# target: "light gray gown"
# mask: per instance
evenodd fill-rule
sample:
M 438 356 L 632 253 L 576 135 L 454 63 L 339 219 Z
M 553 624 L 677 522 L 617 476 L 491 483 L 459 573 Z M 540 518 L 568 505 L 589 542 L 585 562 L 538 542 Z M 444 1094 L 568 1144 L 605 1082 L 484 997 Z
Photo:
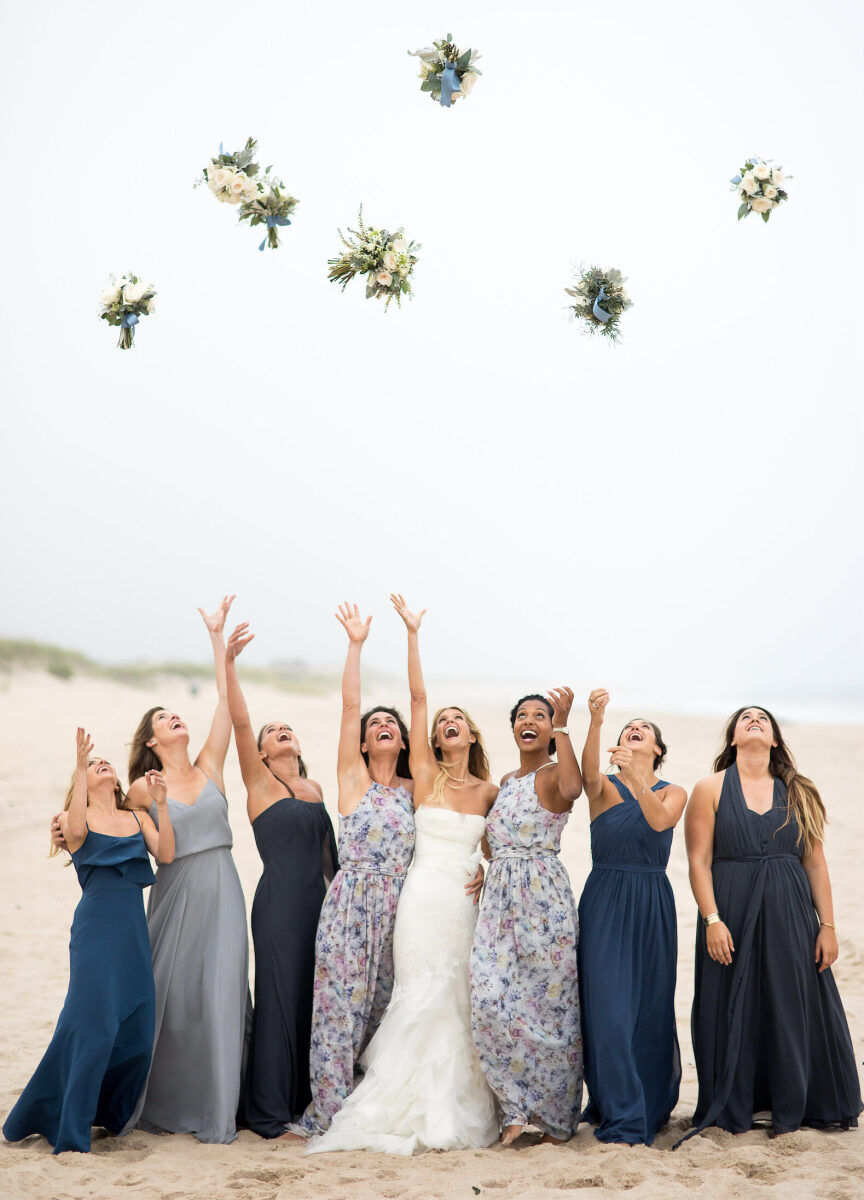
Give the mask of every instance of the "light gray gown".
M 193 806 L 168 799 L 175 836 L 176 856 L 173 863 L 159 866 L 148 903 L 148 922 L 155 983 L 156 1009 L 154 1053 L 148 1081 L 126 1130 L 138 1124 L 147 1131 L 191 1132 L 203 1143 L 228 1143 L 236 1139 L 236 1116 L 240 1094 L 248 997 L 248 944 L 244 896 L 231 852 L 232 842 L 226 798 L 209 778 Z M 150 812 L 156 822 L 158 816 L 155 803 Z

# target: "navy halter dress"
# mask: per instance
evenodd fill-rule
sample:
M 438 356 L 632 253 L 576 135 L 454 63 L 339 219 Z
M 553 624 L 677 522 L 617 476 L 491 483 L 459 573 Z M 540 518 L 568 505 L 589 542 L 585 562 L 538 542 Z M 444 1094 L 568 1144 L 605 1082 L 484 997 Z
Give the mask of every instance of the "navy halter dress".
M 651 1144 L 677 1102 L 681 1071 L 674 1010 L 677 958 L 677 929 L 673 892 L 665 872 L 674 831 L 654 831 L 647 821 L 637 800 L 615 775 L 610 777 L 622 800 L 591 822 L 592 869 L 579 902 L 579 973 L 586 1082 L 590 1099 L 582 1119 L 596 1125 L 595 1134 L 599 1141 Z M 661 780 L 651 790 L 669 786 Z
M 128 1120 L 147 1079 L 153 1047 L 155 1008 L 153 972 L 142 890 L 155 880 L 141 831 L 123 838 L 90 831 L 72 857 L 83 894 L 74 914 L 70 943 L 70 981 L 65 1003 L 47 1051 L 2 1128 L 7 1141 L 16 1141 L 33 1134 L 43 1134 L 58 1153 L 70 1150 L 88 1152 L 91 1146 L 91 1126 L 96 1125 L 118 1135 Z

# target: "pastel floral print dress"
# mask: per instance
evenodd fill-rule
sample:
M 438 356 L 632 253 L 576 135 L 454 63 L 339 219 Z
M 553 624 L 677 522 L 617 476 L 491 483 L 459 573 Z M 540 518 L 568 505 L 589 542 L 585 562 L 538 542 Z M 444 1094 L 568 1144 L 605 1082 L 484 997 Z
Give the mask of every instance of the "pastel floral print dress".
M 397 904 L 413 853 L 415 836 L 413 798 L 405 787 L 390 788 L 373 783 L 351 815 L 339 817 L 338 857 L 341 865 L 325 897 L 317 932 L 310 1065 L 312 1100 L 299 1121 L 288 1128 L 304 1136 L 323 1133 L 354 1087 L 355 1064 L 379 1026 L 393 990 L 393 933 Z
M 492 854 L 471 954 L 472 1010 L 473 1036 L 484 1073 L 501 1106 L 503 1126 L 533 1124 L 559 1139 L 569 1139 L 577 1128 L 582 1099 L 583 1063 L 577 968 L 578 916 L 568 875 L 559 858 L 561 834 L 570 814 L 555 814 L 543 808 L 535 791 L 535 773 L 506 780 L 487 819 L 486 834 Z

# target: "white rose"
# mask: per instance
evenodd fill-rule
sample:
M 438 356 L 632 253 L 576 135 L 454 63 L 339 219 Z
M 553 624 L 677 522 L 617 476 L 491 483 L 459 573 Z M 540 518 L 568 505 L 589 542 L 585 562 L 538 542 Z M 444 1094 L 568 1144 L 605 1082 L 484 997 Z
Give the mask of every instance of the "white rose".
M 771 199 L 776 199 L 778 193 L 777 188 L 770 185 L 763 188 L 763 195 Z
M 474 86 L 478 77 L 475 73 L 469 71 L 460 81 L 460 86 L 462 94 L 467 97 L 473 89 Z
M 382 262 L 387 271 L 392 272 L 397 268 L 397 255 L 391 251 L 386 251 L 382 256 Z
M 393 240 L 391 244 L 394 251 L 398 254 L 403 254 L 408 252 L 408 241 L 404 238 L 400 237 Z
M 750 206 L 755 213 L 760 214 L 767 212 L 774 207 L 774 202 L 770 199 L 764 196 L 756 196 L 750 202 Z
M 763 181 L 769 179 L 771 174 L 771 169 L 766 163 L 761 163 L 753 168 L 753 174 L 757 180 Z
M 123 299 L 126 304 L 136 304 L 146 292 L 146 286 L 140 283 L 133 283 L 129 282 L 123 288 Z
M 771 172 L 771 180 L 773 184 L 779 188 L 783 185 L 784 179 L 782 173 L 774 167 Z
M 259 184 L 253 179 L 247 179 L 246 185 L 244 191 L 244 197 L 248 202 L 256 199 L 260 196 Z
M 742 178 L 740 186 L 740 191 L 748 195 L 752 195 L 759 190 L 759 188 L 752 171 L 747 171 Z
M 424 62 L 434 62 L 438 55 L 437 49 L 433 47 L 427 47 L 408 53 L 410 53 L 419 58 Z
M 386 270 L 379 271 L 375 277 L 376 282 L 385 288 L 389 288 L 392 283 L 392 275 Z
M 146 310 L 147 314 L 152 314 L 155 310 L 155 306 L 154 299 L 151 297 L 146 303 Z
M 226 188 L 234 175 L 234 172 L 224 167 L 220 167 L 208 173 L 213 187 L 220 190 Z
M 102 290 L 100 298 L 102 303 L 106 308 L 117 302 L 120 298 L 121 291 L 120 286 L 115 283 L 107 286 Z
M 249 181 L 248 177 L 242 172 L 237 172 L 230 180 L 228 187 L 229 194 L 241 198 L 248 185 Z

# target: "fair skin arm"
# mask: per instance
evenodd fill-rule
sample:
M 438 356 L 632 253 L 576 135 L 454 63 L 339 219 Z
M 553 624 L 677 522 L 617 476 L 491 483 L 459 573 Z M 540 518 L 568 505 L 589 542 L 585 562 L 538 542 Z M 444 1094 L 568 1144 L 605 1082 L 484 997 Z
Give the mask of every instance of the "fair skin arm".
M 685 837 L 688 856 L 691 888 L 702 918 L 718 911 L 714 892 L 712 870 L 716 808 L 719 798 L 720 783 L 716 775 L 700 781 L 695 787 L 686 810 L 685 823 Z M 735 948 L 731 934 L 722 919 L 708 926 L 705 931 L 707 952 L 713 960 L 724 965 L 730 965 Z
M 243 782 L 247 792 L 247 814 L 251 822 L 271 803 L 271 786 L 273 777 L 262 761 L 246 703 L 239 682 L 236 669 L 236 658 L 256 635 L 248 633 L 248 623 L 243 623 L 235 628 L 229 639 L 226 650 L 226 680 L 229 711 L 234 731 Z
M 408 609 L 403 596 L 391 593 L 391 602 L 405 624 L 408 636 L 408 677 L 411 705 L 409 744 L 409 760 L 417 798 L 415 802 L 419 805 L 430 791 L 437 771 L 437 764 L 427 736 L 428 720 L 428 704 L 419 650 L 419 629 L 426 609 L 415 614 Z
M 338 811 L 345 816 L 353 811 L 370 785 L 371 780 L 360 750 L 361 702 L 360 661 L 363 643 L 368 635 L 372 617 L 361 620 L 358 606 L 346 603 L 340 606 L 336 616 L 348 635 L 349 645 L 342 680 L 342 715 L 337 760 L 337 779 L 339 791 Z
M 540 803 L 547 810 L 558 813 L 570 811 L 574 801 L 582 792 L 583 782 L 577 759 L 569 735 L 554 734 L 557 763 L 536 775 L 535 786 Z M 574 696 L 572 688 L 563 687 L 549 690 L 548 698 L 553 707 L 552 727 L 566 727 Z
M 138 817 L 147 849 L 161 865 L 173 862 L 175 855 L 175 844 L 174 833 L 167 801 L 167 784 L 159 771 L 149 771 L 144 777 L 149 796 L 156 805 L 159 820 L 158 828 L 148 813 L 141 813 Z
M 92 740 L 82 727 L 76 729 L 76 770 L 72 797 L 63 822 L 66 845 L 71 852 L 77 851 L 83 843 L 87 834 L 86 812 L 87 808 L 87 773 L 90 755 L 93 747 Z
M 232 726 L 228 705 L 225 654 L 224 624 L 235 597 L 226 595 L 215 612 L 208 615 L 202 608 L 198 609 L 208 630 L 213 649 L 218 698 L 208 737 L 196 760 L 196 765 L 224 791 L 223 771 L 231 736 Z
M 604 689 L 594 689 L 589 696 L 590 723 L 582 755 L 582 776 L 585 789 L 589 802 L 589 812 L 592 820 L 603 810 L 604 790 L 608 782 L 600 767 L 600 751 L 602 727 L 606 708 L 609 702 L 609 693 Z
M 808 878 L 814 905 L 820 922 L 826 921 L 829 925 L 821 925 L 816 940 L 814 952 L 814 960 L 821 972 L 829 968 L 838 959 L 839 947 L 835 929 L 827 927 L 834 924 L 833 903 L 829 873 L 822 842 L 817 842 L 809 852 L 802 857 L 801 861 Z
M 638 764 L 632 751 L 625 746 L 610 747 L 612 765 L 618 766 L 620 779 L 636 798 L 649 825 L 657 832 L 673 828 L 680 819 L 687 801 L 687 793 L 680 787 L 669 785 L 659 791 L 652 791 L 650 766 L 645 770 Z

